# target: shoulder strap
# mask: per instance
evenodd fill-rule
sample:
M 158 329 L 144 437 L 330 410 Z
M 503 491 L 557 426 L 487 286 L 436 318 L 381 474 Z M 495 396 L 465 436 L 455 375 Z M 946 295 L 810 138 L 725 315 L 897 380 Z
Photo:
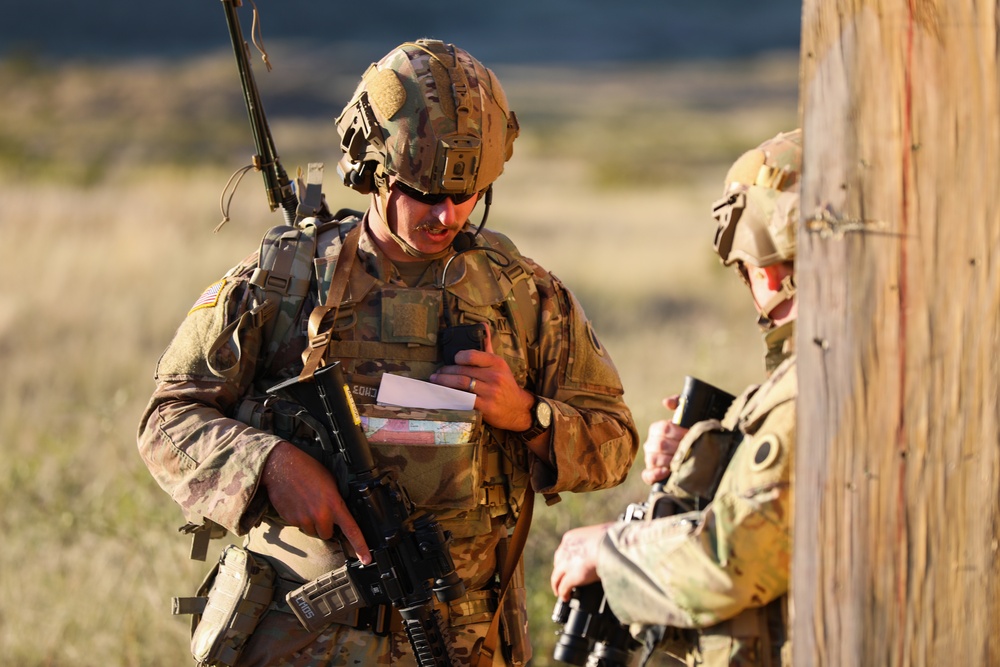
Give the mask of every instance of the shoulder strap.
M 308 218 L 293 226 L 282 225 L 271 228 L 263 236 L 257 258 L 257 265 L 250 277 L 249 284 L 253 290 L 253 306 L 222 331 L 210 348 L 209 363 L 214 373 L 225 378 L 231 377 L 238 371 L 241 354 L 241 339 L 246 329 L 261 329 L 264 345 L 261 368 L 267 368 L 296 321 L 312 282 L 318 233 L 330 226 L 339 224 L 338 220 L 327 221 L 317 226 L 315 218 Z M 218 368 L 212 365 L 218 350 L 228 344 L 237 356 L 227 368 Z
M 345 292 L 356 257 L 363 225 L 358 223 L 347 235 L 344 239 L 331 282 L 324 304 L 317 306 L 310 315 L 308 323 L 308 346 L 304 356 L 304 366 L 299 377 L 303 379 L 309 379 L 322 364 L 324 355 L 332 337 L 332 329 Z
M 265 351 L 264 368 L 269 364 L 276 348 L 275 342 L 283 341 L 292 326 L 311 284 L 316 245 L 316 225 L 308 220 L 295 227 L 280 226 L 269 229 L 262 239 L 258 265 L 251 276 L 250 284 L 257 289 L 258 301 L 272 302 L 276 305 L 271 310 L 271 314 L 263 324 L 262 333 L 263 339 L 271 342 Z
M 481 237 L 492 247 L 503 252 L 511 261 L 507 266 L 500 268 L 499 280 L 503 292 L 506 296 L 506 304 L 516 334 L 521 341 L 529 363 L 529 368 L 539 368 L 538 331 L 539 314 L 537 308 L 539 301 L 535 284 L 531 273 L 518 249 L 503 235 L 484 230 Z

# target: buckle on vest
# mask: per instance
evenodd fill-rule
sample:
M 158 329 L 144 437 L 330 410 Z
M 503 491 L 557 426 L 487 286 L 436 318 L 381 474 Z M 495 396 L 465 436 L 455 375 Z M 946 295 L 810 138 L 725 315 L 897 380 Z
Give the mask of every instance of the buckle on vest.
M 308 344 L 310 349 L 323 348 L 327 347 L 331 340 L 331 331 L 324 331 L 322 332 L 318 332 L 309 338 Z
M 527 276 L 527 272 L 520 263 L 513 262 L 508 266 L 503 268 L 502 272 L 510 279 L 513 284 L 524 276 Z
M 252 320 L 252 324 L 253 328 L 258 329 L 262 328 L 267 321 L 275 314 L 277 307 L 277 302 L 270 300 L 266 300 L 252 309 L 248 313 Z
M 483 498 L 482 504 L 488 507 L 499 507 L 507 505 L 507 495 L 503 483 L 496 483 L 492 484 L 485 484 L 482 486 Z
M 254 286 L 262 289 L 266 291 L 274 291 L 286 297 L 288 293 L 288 288 L 291 283 L 291 277 L 283 277 L 278 275 L 274 275 L 268 270 L 257 266 L 251 275 L 249 283 Z

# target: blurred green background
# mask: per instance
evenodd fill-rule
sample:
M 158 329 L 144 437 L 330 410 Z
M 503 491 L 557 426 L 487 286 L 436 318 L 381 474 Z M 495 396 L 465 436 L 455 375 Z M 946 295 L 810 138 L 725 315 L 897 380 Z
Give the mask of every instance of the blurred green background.
M 150 391 L 155 361 L 200 290 L 256 246 L 263 230 L 281 220 L 268 212 L 259 177 L 250 173 L 233 198 L 230 222 L 216 235 L 220 194 L 230 174 L 248 162 L 253 147 L 221 8 L 213 2 L 161 6 L 109 1 L 98 7 L 18 7 L 18 19 L 0 24 L 0 243 L 7 251 L 0 265 L 0 528 L 0 656 L 10 666 L 160 666 L 190 664 L 185 620 L 169 615 L 169 597 L 191 594 L 207 566 L 187 560 L 188 540 L 176 532 L 181 513 L 153 481 L 135 452 L 135 428 Z M 735 391 L 762 375 L 762 345 L 743 286 L 711 253 L 711 209 L 727 167 L 742 151 L 796 124 L 799 5 L 780 1 L 759 9 L 721 1 L 683 9 L 671 3 L 515 2 L 463 10 L 383 2 L 377 16 L 358 7 L 290 1 L 281 6 L 258 2 L 273 72 L 254 65 L 281 159 L 290 172 L 314 160 L 328 163 L 326 191 L 333 207 L 364 207 L 364 200 L 335 183 L 336 134 L 332 123 L 366 65 L 403 40 L 432 35 L 465 47 L 496 71 L 522 124 L 513 159 L 498 182 L 489 225 L 510 235 L 524 252 L 563 279 L 576 292 L 620 370 L 641 433 L 668 414 L 659 401 L 678 390 L 686 373 Z M 641 454 L 628 481 L 618 489 L 563 497 L 563 503 L 537 509 L 526 556 L 535 665 L 552 665 L 554 597 L 548 585 L 552 553 L 567 528 L 615 518 L 629 503 L 644 499 Z M 0 0 L 0 12 L 13 17 L 14 2 Z

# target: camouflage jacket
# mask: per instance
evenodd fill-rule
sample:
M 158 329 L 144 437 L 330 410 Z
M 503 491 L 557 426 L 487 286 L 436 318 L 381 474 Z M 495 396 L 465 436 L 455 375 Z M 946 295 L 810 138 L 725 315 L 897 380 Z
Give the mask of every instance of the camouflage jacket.
M 549 399 L 555 411 L 550 436 L 551 467 L 532 457 L 516 437 L 485 427 L 483 439 L 501 443 L 507 498 L 498 505 L 480 488 L 476 498 L 451 498 L 446 492 L 422 498 L 456 538 L 452 551 L 456 566 L 471 591 L 488 583 L 497 567 L 493 549 L 518 511 L 514 486 L 531 484 L 537 492 L 588 491 L 622 483 L 634 459 L 638 438 L 617 372 L 574 296 L 551 274 L 518 253 L 507 238 L 486 229 L 479 240 L 501 248 L 531 277 L 533 304 L 512 303 L 502 274 L 485 252 L 469 252 L 458 257 L 448 271 L 446 290 L 439 286 L 445 260 L 432 262 L 414 288 L 405 286 L 395 268 L 366 233 L 362 237 L 337 325 L 339 340 L 331 344 L 331 356 L 340 359 L 363 412 L 382 374 L 387 371 L 425 380 L 441 364 L 435 343 L 447 304 L 453 321 L 489 321 L 496 352 L 504 357 L 524 387 Z M 283 340 L 266 340 L 261 328 L 249 327 L 236 344 L 213 348 L 220 333 L 246 313 L 255 301 L 249 282 L 258 262 L 255 254 L 244 260 L 197 300 L 157 365 L 155 391 L 139 426 L 138 449 L 156 480 L 179 504 L 188 520 L 197 523 L 208 519 L 241 536 L 269 520 L 269 504 L 259 482 L 267 456 L 281 437 L 243 417 L 249 399 L 302 369 L 301 354 L 306 345 L 305 322 L 317 302 L 322 303 L 345 231 L 356 219 L 328 229 L 319 234 L 315 274 L 301 310 Z M 298 550 L 310 555 L 297 563 L 288 558 L 282 575 L 304 580 L 333 568 L 344 558 L 338 544 L 326 543 Z M 420 455 L 384 451 L 379 463 L 395 468 L 404 487 L 419 486 Z M 514 333 L 510 308 L 528 308 L 537 322 L 537 341 L 529 351 Z M 497 457 L 496 451 L 466 456 L 467 467 L 491 468 L 483 458 Z M 312 539 L 300 534 L 288 540 L 298 546 Z M 221 378 L 212 369 L 229 366 L 234 370 Z M 492 482 L 478 477 L 480 487 Z
M 644 522 L 618 523 L 610 529 L 598 552 L 598 571 L 609 603 L 619 619 L 633 626 L 634 632 L 647 625 L 697 629 L 696 634 L 674 633 L 681 656 L 687 651 L 701 652 L 695 663 L 709 665 L 780 665 L 787 620 L 781 599 L 787 595 L 791 550 L 790 527 L 791 497 L 789 484 L 795 444 L 797 382 L 794 354 L 779 365 L 763 385 L 750 387 L 734 403 L 724 419 L 697 423 L 685 436 L 671 464 L 672 476 L 664 490 L 685 496 L 683 477 L 698 479 L 696 471 L 702 457 L 711 467 L 714 451 L 725 441 L 735 443 L 735 450 L 720 478 L 713 498 L 702 508 Z

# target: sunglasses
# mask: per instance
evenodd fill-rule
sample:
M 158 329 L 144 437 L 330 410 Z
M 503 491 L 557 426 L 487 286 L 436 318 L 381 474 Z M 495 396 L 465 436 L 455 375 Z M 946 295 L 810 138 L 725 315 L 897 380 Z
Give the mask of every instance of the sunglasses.
M 458 205 L 466 202 L 476 195 L 476 193 L 465 194 L 463 193 L 425 193 L 415 189 L 401 182 L 397 181 L 394 185 L 401 192 L 408 197 L 426 205 L 433 206 L 441 203 L 450 197 L 454 204 Z

